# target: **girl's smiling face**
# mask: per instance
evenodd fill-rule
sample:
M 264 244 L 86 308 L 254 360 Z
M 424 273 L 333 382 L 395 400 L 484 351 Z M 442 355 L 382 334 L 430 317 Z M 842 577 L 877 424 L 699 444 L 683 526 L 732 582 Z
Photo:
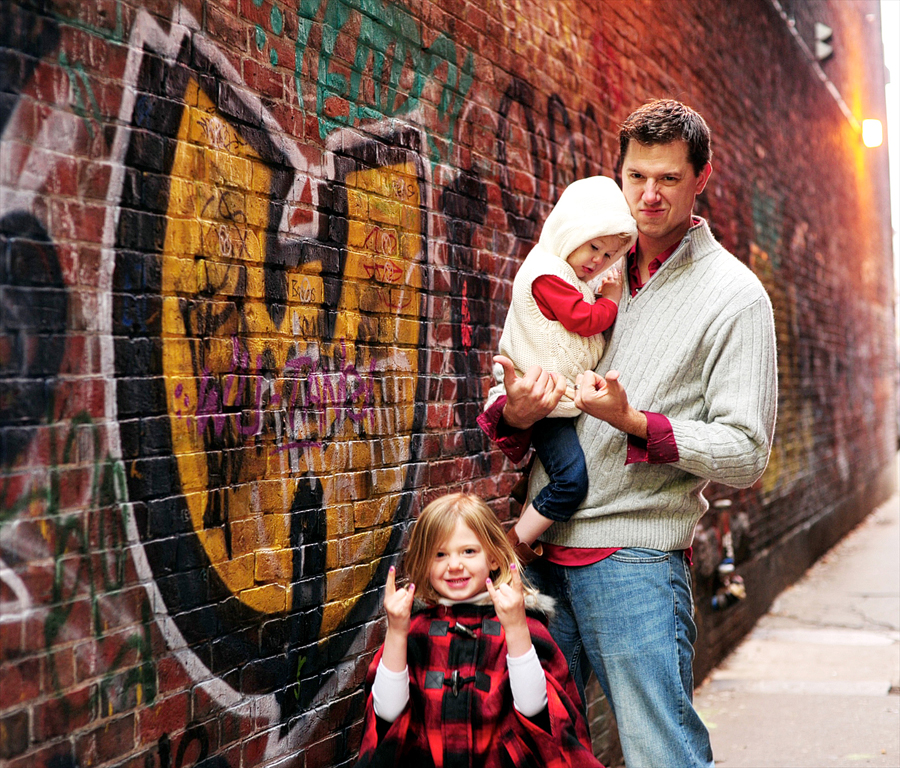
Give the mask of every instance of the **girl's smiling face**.
M 489 559 L 484 547 L 474 532 L 459 518 L 451 535 L 439 545 L 434 554 L 429 573 L 429 581 L 434 590 L 442 597 L 457 601 L 469 599 L 486 590 L 485 583 L 491 572 L 499 566 L 496 560 Z

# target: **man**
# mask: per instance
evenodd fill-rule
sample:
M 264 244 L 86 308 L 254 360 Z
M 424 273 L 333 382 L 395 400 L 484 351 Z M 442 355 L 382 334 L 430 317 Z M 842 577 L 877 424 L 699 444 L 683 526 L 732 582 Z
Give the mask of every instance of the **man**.
M 700 114 L 677 101 L 657 99 L 630 115 L 620 129 L 623 190 L 638 226 L 638 241 L 627 262 L 627 287 L 604 355 L 595 371 L 587 371 L 577 380 L 576 404 L 584 413 L 577 425 L 590 476 L 588 495 L 570 521 L 553 525 L 542 537 L 543 554 L 528 569 L 537 587 L 557 599 L 557 616 L 550 628 L 582 686 L 592 667 L 614 711 L 628 768 L 683 768 L 713 765 L 708 732 L 693 707 L 692 647 L 696 638 L 688 556 L 695 525 L 709 506 L 701 493 L 709 481 L 746 488 L 762 477 L 774 432 L 777 392 L 774 322 L 769 299 L 756 277 L 714 239 L 705 221 L 692 215 L 695 197 L 702 192 L 712 172 L 709 129 Z M 503 368 L 505 395 L 492 400 L 478 422 L 513 460 L 521 459 L 527 450 L 530 426 L 550 412 L 564 391 L 565 381 L 535 367 L 518 379 L 508 359 L 496 358 Z M 547 482 L 539 461 L 530 478 L 531 493 Z M 521 543 L 518 550 L 529 559 L 535 556 Z

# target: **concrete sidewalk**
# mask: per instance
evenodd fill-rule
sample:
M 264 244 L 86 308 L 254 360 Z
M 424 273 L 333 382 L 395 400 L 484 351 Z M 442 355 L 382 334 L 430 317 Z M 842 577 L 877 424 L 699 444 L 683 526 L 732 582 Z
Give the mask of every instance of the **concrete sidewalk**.
M 828 766 L 863 766 L 900 767 L 900 575 L 900 498 L 896 494 L 815 564 L 800 581 L 781 594 L 741 645 L 710 675 L 696 693 L 695 703 L 709 728 L 718 768 L 824 768 Z

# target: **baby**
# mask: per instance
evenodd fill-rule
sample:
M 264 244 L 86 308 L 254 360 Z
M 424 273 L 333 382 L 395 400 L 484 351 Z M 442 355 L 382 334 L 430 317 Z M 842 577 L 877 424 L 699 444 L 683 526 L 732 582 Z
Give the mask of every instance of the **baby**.
M 565 189 L 545 221 L 538 243 L 525 259 L 515 277 L 512 299 L 500 341 L 500 354 L 510 359 L 519 377 L 534 365 L 568 379 L 567 391 L 553 413 L 533 426 L 532 443 L 550 481 L 531 501 L 510 533 L 510 541 L 525 564 L 540 555 L 540 545 L 534 550 L 531 545 L 555 521 L 568 521 L 587 492 L 587 469 L 573 420 L 581 413 L 574 405 L 574 382 L 578 375 L 597 366 L 606 344 L 602 333 L 613 325 L 624 288 L 621 272 L 612 266 L 636 243 L 637 229 L 623 193 L 611 178 L 596 176 L 575 181 Z M 596 299 L 589 282 L 596 279 L 606 270 Z M 502 382 L 502 372 L 495 367 L 495 377 Z

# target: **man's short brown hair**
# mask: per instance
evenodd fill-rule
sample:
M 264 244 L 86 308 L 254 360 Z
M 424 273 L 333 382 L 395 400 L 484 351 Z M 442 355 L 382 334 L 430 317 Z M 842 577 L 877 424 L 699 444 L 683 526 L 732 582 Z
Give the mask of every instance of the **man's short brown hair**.
M 645 104 L 633 112 L 621 125 L 619 134 L 620 148 L 620 163 L 623 162 L 631 139 L 648 146 L 670 143 L 681 139 L 687 143 L 689 160 L 694 168 L 695 174 L 699 174 L 710 160 L 712 153 L 710 145 L 710 130 L 702 116 L 694 110 L 679 101 L 668 99 L 656 99 Z

